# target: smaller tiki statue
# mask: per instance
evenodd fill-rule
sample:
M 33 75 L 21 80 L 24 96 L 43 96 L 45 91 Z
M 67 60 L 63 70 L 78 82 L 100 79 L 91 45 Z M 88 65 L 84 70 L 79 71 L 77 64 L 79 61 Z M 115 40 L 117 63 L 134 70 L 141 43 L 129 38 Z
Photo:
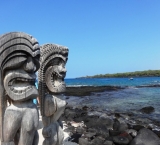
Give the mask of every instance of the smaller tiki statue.
M 36 77 L 35 72 L 39 69 L 40 63 L 39 65 L 40 50 L 39 45 L 36 39 L 29 35 L 25 33 L 19 32 L 11 32 L 0 36 L 0 124 L 0 129 L 1 145 L 38 145 L 38 136 L 37 129 L 39 121 L 37 106 L 33 103 L 33 99 L 38 96 L 38 91 L 35 86 L 35 81 Z
M 42 119 L 44 126 L 42 133 L 45 139 L 43 143 L 43 145 L 63 145 L 63 140 L 64 136 L 63 133 L 62 124 L 60 121 L 60 117 L 64 111 L 66 104 L 65 100 L 63 100 L 63 94 L 61 93 L 65 92 L 66 86 L 64 82 L 64 80 L 66 73 L 65 65 L 67 61 L 68 57 L 68 48 L 61 46 L 53 44 L 45 44 L 47 45 L 43 45 L 40 49 L 41 53 L 40 62 L 40 68 L 38 73 L 39 79 L 39 91 L 40 103 L 41 109 Z

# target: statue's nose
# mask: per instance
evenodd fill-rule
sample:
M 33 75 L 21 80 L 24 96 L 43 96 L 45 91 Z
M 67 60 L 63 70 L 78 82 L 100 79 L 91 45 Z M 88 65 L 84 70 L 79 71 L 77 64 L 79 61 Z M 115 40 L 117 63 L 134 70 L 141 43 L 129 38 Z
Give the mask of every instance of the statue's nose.
M 33 58 L 29 56 L 27 59 L 26 63 L 24 65 L 24 70 L 28 72 L 34 72 L 36 69 L 36 67 L 34 63 Z

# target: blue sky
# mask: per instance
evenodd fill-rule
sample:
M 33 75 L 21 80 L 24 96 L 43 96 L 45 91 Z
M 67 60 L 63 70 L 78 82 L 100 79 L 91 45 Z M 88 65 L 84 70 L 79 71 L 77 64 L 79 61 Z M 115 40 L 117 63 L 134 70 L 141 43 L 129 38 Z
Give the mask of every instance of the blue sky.
M 89 75 L 123 72 L 138 71 L 152 69 L 160 69 L 160 0 L 31 0 L 15 0 L 14 2 L 10 0 L 1 1 L 0 8 L 0 34 L 6 33 L 12 31 L 21 31 L 32 35 L 38 40 L 41 45 L 45 43 L 54 43 L 63 45 L 69 47 L 69 59 L 66 66 L 68 71 L 66 77 L 71 78 Z

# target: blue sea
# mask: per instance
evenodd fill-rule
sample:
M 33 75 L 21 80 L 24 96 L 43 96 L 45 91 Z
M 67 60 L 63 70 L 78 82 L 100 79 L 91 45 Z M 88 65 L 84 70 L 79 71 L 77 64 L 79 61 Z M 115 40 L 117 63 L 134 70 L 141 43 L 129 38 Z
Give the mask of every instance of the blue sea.
M 143 118 L 148 118 L 160 121 L 160 77 L 137 77 L 132 79 L 126 78 L 85 78 L 69 79 L 65 79 L 67 86 L 77 87 L 80 86 L 120 86 L 125 88 L 117 91 L 109 91 L 94 93 L 90 96 L 86 96 L 85 98 L 82 98 L 77 101 L 75 96 L 75 101 L 73 98 L 73 102 L 75 106 L 81 105 L 85 105 L 93 107 L 96 107 L 113 112 L 131 112 L 142 117 Z M 141 108 L 151 106 L 155 108 L 154 112 L 150 114 L 144 114 L 139 111 Z
M 69 79 L 65 79 L 65 81 L 68 87 L 69 86 L 103 86 L 107 85 L 116 86 L 123 86 L 121 87 L 128 86 L 147 86 L 156 85 L 160 85 L 160 77 L 136 77 L 135 79 L 134 77 L 132 81 L 130 78 L 83 78 Z

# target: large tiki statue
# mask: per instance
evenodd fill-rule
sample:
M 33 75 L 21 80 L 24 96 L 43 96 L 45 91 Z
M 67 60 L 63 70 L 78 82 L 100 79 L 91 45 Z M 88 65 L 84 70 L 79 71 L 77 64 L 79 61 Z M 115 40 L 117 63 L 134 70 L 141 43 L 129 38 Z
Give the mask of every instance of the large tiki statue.
M 35 81 L 36 77 L 35 73 L 39 68 L 39 64 L 40 50 L 39 45 L 36 39 L 29 35 L 21 32 L 13 32 L 0 36 L 0 119 L 1 127 L 0 125 L 1 145 L 34 145 L 38 144 L 37 139 L 37 129 L 39 120 L 37 108 L 33 103 L 33 99 L 38 96 L 38 92 L 35 86 Z
M 44 126 L 42 133 L 45 139 L 43 143 L 43 145 L 62 145 L 64 136 L 63 133 L 62 124 L 59 119 L 62 114 L 64 111 L 66 104 L 66 103 L 63 99 L 63 95 L 61 94 L 65 91 L 66 87 L 66 86 L 64 82 L 64 78 L 66 74 L 65 64 L 66 64 L 68 57 L 68 48 L 62 46 L 51 44 L 45 44 L 47 45 L 43 45 L 40 49 L 41 51 L 40 64 L 40 68 L 38 73 L 39 77 L 39 91 L 40 103 L 41 109 L 42 119 Z

